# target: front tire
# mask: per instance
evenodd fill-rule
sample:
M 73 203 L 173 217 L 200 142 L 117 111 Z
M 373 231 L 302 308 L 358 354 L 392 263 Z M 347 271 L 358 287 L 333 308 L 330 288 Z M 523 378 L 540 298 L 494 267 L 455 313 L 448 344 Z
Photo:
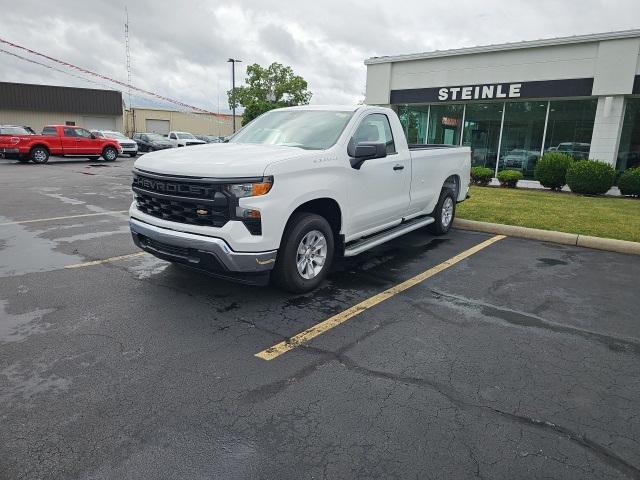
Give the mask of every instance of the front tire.
M 48 162 L 49 158 L 49 152 L 46 148 L 39 146 L 32 148 L 30 154 L 30 158 L 34 163 L 43 164 Z
M 106 147 L 103 152 L 102 157 L 107 161 L 112 162 L 116 160 L 118 156 L 118 152 L 115 148 L 111 147 Z
M 443 188 L 442 190 L 436 207 L 432 213 L 433 218 L 436 220 L 431 224 L 428 227 L 431 232 L 436 235 L 444 235 L 449 231 L 453 222 L 455 216 L 456 202 L 456 198 L 454 190 L 450 188 Z
M 282 288 L 293 293 L 303 293 L 311 291 L 318 287 L 326 277 L 332 264 L 334 253 L 334 235 L 330 225 L 325 218 L 311 213 L 301 212 L 293 215 L 288 224 L 284 233 L 273 274 L 273 281 Z

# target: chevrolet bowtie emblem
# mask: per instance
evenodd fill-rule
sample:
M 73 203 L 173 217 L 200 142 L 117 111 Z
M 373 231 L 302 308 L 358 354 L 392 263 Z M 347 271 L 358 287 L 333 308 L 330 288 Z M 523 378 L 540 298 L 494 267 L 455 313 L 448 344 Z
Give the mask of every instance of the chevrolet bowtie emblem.
M 201 209 L 197 209 L 196 212 L 197 214 L 202 216 L 203 215 L 207 215 L 209 212 L 207 210 Z

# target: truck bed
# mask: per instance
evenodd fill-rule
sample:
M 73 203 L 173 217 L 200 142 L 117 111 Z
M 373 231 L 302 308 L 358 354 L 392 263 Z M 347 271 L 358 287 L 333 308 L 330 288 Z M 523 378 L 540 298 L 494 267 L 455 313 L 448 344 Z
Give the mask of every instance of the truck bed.
M 459 145 L 455 145 L 435 144 L 409 144 L 408 146 L 409 150 L 417 150 L 438 149 L 455 148 L 459 148 Z

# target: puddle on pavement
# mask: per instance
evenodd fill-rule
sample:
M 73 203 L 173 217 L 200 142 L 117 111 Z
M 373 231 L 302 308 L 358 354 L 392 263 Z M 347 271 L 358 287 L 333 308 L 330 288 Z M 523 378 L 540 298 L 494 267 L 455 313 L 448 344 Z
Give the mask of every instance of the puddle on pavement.
M 55 250 L 58 242 L 38 236 L 45 230 L 29 230 L 21 224 L 13 224 L 11 225 L 3 225 L 0 232 L 0 277 L 4 277 L 39 272 L 44 272 L 62 268 L 66 265 L 84 262 L 83 256 L 67 254 Z M 10 218 L 0 217 L 0 223 L 11 222 Z
M 157 258 L 151 255 L 144 255 L 137 259 L 135 264 L 128 265 L 127 268 L 136 278 L 141 279 L 149 278 L 163 272 L 170 264 L 170 263 Z
M 39 322 L 44 316 L 54 311 L 54 309 L 37 309 L 33 311 L 20 314 L 11 314 L 7 312 L 8 302 L 5 300 L 0 300 L 0 343 L 7 343 L 20 341 L 32 334 L 44 332 L 50 325 L 46 322 Z
M 543 266 L 553 266 L 564 265 L 568 265 L 568 262 L 557 259 L 549 258 L 539 258 L 537 259 L 542 265 Z

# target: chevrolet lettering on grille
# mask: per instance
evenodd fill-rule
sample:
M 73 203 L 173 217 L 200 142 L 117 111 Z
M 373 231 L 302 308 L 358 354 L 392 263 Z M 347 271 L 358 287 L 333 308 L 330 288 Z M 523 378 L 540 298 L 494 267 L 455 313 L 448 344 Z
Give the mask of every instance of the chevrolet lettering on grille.
M 138 176 L 134 177 L 133 186 L 154 192 L 181 195 L 195 195 L 203 197 L 212 197 L 215 191 L 212 187 L 203 186 L 188 184 L 184 184 L 152 179 Z

